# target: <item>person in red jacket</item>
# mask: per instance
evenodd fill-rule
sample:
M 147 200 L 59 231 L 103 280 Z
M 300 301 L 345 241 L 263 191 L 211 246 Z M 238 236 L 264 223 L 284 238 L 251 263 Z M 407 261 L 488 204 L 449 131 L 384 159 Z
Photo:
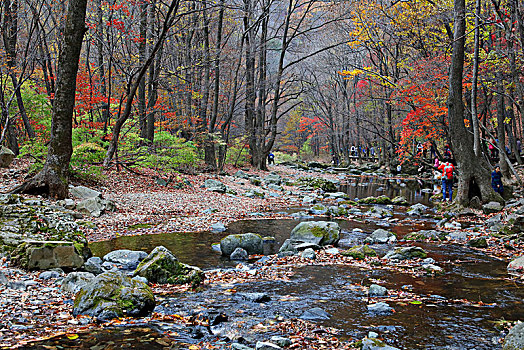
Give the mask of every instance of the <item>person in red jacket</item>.
M 443 201 L 452 201 L 452 191 L 454 166 L 447 157 L 442 164 L 439 165 L 438 169 L 442 171 L 442 185 Z

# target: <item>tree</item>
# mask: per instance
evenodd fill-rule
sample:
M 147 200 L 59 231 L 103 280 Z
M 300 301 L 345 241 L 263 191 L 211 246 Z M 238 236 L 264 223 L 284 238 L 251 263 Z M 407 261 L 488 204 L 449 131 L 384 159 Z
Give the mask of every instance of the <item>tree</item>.
M 470 200 L 473 195 L 478 195 L 482 202 L 496 201 L 501 202 L 503 201 L 499 194 L 494 192 L 491 186 L 490 179 L 490 165 L 484 158 L 476 156 L 474 152 L 472 136 L 470 132 L 466 128 L 464 116 L 463 91 L 463 75 L 466 28 L 466 17 L 465 0 L 454 0 L 454 31 L 452 57 L 449 80 L 448 115 L 451 139 L 458 170 L 458 189 L 455 201 L 460 205 L 467 206 Z
M 13 192 L 36 193 L 48 193 L 52 198 L 62 199 L 68 196 L 68 187 L 69 165 L 72 153 L 72 119 L 75 101 L 76 81 L 83 38 L 86 31 L 85 22 L 87 0 L 70 0 L 67 12 L 62 44 L 58 62 L 58 78 L 54 99 L 50 141 L 46 161 L 42 170 L 31 179 L 13 190 Z

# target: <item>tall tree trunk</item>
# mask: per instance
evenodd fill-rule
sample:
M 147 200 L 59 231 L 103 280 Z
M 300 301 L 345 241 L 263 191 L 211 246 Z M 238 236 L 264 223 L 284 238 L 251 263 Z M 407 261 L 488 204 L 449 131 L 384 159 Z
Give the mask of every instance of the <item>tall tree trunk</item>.
M 490 178 L 490 166 L 484 158 L 480 157 L 476 157 L 473 148 L 473 140 L 464 123 L 464 107 L 462 97 L 462 86 L 464 59 L 466 17 L 465 0 L 454 0 L 454 34 L 453 49 L 449 80 L 448 113 L 450 135 L 454 151 L 455 158 L 457 162 L 458 182 L 458 189 L 455 202 L 463 206 L 468 206 L 471 194 L 479 194 L 482 202 L 488 202 L 494 200 L 499 202 L 503 201 L 499 194 L 495 193 L 491 187 Z
M 506 146 L 505 123 L 505 99 L 503 87 L 502 75 L 499 71 L 496 75 L 497 75 L 497 146 L 499 150 L 499 164 L 503 177 L 507 179 L 511 177 L 509 166 L 503 153 L 507 152 L 506 151 Z
M 13 192 L 38 193 L 48 193 L 52 198 L 62 199 L 68 196 L 68 190 L 69 165 L 72 152 L 72 118 L 75 102 L 76 80 L 83 37 L 86 31 L 85 20 L 87 0 L 70 0 L 67 12 L 65 27 L 63 33 L 63 39 L 58 60 L 58 67 L 59 77 L 53 107 L 51 134 L 46 162 L 43 169 L 33 178 L 13 190 Z
M 473 70 L 472 77 L 471 102 L 471 115 L 473 131 L 474 143 L 473 149 L 476 156 L 479 157 L 481 156 L 481 152 L 479 124 L 477 109 L 477 90 L 478 74 L 479 60 L 480 38 L 480 29 L 479 22 L 481 6 L 481 0 L 476 0 L 475 23 L 474 46 Z
M 145 63 L 147 58 L 146 54 L 147 46 L 148 3 L 148 2 L 144 0 L 140 7 L 140 38 L 138 50 L 139 52 L 139 63 L 142 67 Z M 147 136 L 147 126 L 146 103 L 146 84 L 145 73 L 144 76 L 140 79 L 138 87 L 138 100 L 137 102 L 139 118 L 140 137 L 145 140 Z

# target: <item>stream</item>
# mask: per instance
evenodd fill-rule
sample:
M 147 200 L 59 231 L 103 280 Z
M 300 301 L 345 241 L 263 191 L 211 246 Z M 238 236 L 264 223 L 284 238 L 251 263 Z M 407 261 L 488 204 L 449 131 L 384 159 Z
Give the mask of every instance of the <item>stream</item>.
M 444 275 L 416 277 L 399 271 L 378 269 L 370 270 L 340 265 L 298 267 L 290 281 L 262 281 L 229 285 L 213 285 L 194 292 L 173 296 L 158 296 L 156 311 L 164 314 L 193 315 L 205 315 L 210 318 L 226 316 L 228 320 L 206 329 L 161 322 L 154 322 L 133 327 L 117 327 L 79 335 L 81 343 L 61 337 L 34 344 L 31 348 L 43 349 L 49 346 L 60 348 L 82 348 L 94 350 L 109 348 L 136 349 L 166 349 L 167 344 L 173 349 L 185 349 L 184 344 L 213 339 L 220 348 L 227 348 L 228 340 L 242 337 L 249 342 L 270 339 L 271 332 L 261 333 L 254 330 L 254 326 L 272 320 L 300 317 L 304 311 L 318 306 L 331 315 L 330 319 L 314 321 L 324 326 L 335 327 L 341 331 L 339 337 L 344 340 L 360 340 L 371 331 L 376 332 L 389 345 L 404 349 L 500 349 L 498 342 L 501 335 L 493 322 L 503 319 L 511 320 L 524 319 L 524 288 L 507 279 L 506 262 L 488 256 L 480 251 L 460 245 L 433 243 L 414 243 L 426 251 L 445 271 Z M 205 270 L 233 268 L 238 264 L 222 257 L 210 247 L 228 234 L 252 232 L 275 237 L 276 243 L 268 248 L 268 253 L 275 253 L 291 231 L 302 220 L 286 219 L 253 219 L 231 223 L 225 233 L 168 233 L 156 235 L 126 236 L 110 241 L 91 243 L 94 256 L 102 256 L 112 250 L 125 249 L 150 251 L 160 244 L 169 249 L 183 262 L 200 267 Z M 436 219 L 406 217 L 405 208 L 395 207 L 394 217 L 387 220 L 379 220 L 368 217 L 337 221 L 341 228 L 340 248 L 345 249 L 363 241 L 366 236 L 377 228 L 386 228 L 396 233 L 399 239 L 411 232 L 435 227 Z M 375 316 L 367 312 L 367 295 L 358 285 L 368 286 L 377 282 L 391 290 L 406 290 L 425 297 L 423 304 L 389 302 L 396 312 L 389 316 Z M 385 194 L 390 196 L 403 195 L 412 203 L 428 203 L 428 191 L 398 186 L 395 182 L 388 187 L 383 184 L 364 181 L 365 186 L 348 184 L 344 189 L 353 198 Z M 243 293 L 265 293 L 271 299 L 262 303 L 251 302 L 242 297 Z M 392 247 L 387 245 L 372 245 L 380 254 Z M 466 299 L 479 304 L 466 304 L 453 301 Z M 352 230 L 358 227 L 362 232 Z

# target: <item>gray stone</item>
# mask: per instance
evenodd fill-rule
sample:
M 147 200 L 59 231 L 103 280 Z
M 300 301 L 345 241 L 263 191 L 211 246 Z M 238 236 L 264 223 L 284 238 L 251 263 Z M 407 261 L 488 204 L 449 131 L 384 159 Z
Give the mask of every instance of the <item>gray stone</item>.
M 65 208 L 70 210 L 74 209 L 76 205 L 74 200 L 70 199 L 71 198 L 66 198 L 66 199 L 59 201 L 58 204 Z
M 247 251 L 248 255 L 263 254 L 263 241 L 261 236 L 257 234 L 251 233 L 247 233 L 243 234 L 239 234 L 229 235 L 221 240 L 220 245 L 221 251 L 224 256 L 230 256 L 233 251 L 237 248 L 242 248 Z
M 387 288 L 384 287 L 376 284 L 371 284 L 368 290 L 368 295 L 371 296 L 386 296 L 387 294 Z
M 487 248 L 488 246 L 488 242 L 487 244 L 486 238 L 482 237 L 477 237 L 479 238 L 474 238 L 469 241 L 468 244 L 469 246 L 477 248 Z
M 82 199 L 87 199 L 96 197 L 101 198 L 102 195 L 101 192 L 88 188 L 84 186 L 74 186 L 70 185 L 69 187 L 69 191 L 71 195 L 77 198 Z
M 43 280 L 56 279 L 60 277 L 60 273 L 59 273 L 56 271 L 44 271 L 40 273 L 38 278 Z
M 409 215 L 419 216 L 423 214 L 422 213 L 428 209 L 428 207 L 420 203 L 417 203 L 417 204 L 410 206 L 407 212 L 408 216 Z
M 462 241 L 466 241 L 468 237 L 467 232 L 461 231 L 452 231 L 454 232 L 450 232 L 447 236 L 448 239 L 453 240 Z
M 381 229 L 377 229 L 368 237 L 364 240 L 365 243 L 374 244 L 381 244 L 392 243 L 396 242 L 397 239 L 395 235 L 391 232 Z
M 8 168 L 15 157 L 15 154 L 8 148 L 4 146 L 0 146 L 0 168 Z
M 61 289 L 66 292 L 75 293 L 79 290 L 95 277 L 92 273 L 86 272 L 72 272 L 65 277 L 62 282 Z
M 520 350 L 524 349 L 524 323 L 521 322 L 517 324 L 512 328 L 511 328 L 507 336 L 505 337 L 503 345 L 503 350 Z
M 209 191 L 221 193 L 225 193 L 227 189 L 226 185 L 225 185 L 221 182 L 217 180 L 211 179 L 207 179 L 204 183 L 205 188 Z
M 99 198 L 100 197 L 91 197 L 93 198 L 88 198 L 81 201 L 76 205 L 76 209 L 81 213 L 95 217 L 101 216 L 104 212 L 109 211 L 114 211 L 116 207 L 114 203 L 111 201 Z
M 276 344 L 281 347 L 287 347 L 291 345 L 292 343 L 291 339 L 285 337 L 279 336 L 273 336 L 269 339 Z
M 377 339 L 369 337 L 370 338 L 364 338 L 362 341 L 362 346 L 361 350 L 401 350 L 398 348 L 389 346 L 381 341 Z
M 414 246 L 410 246 L 408 247 L 399 247 L 392 250 L 387 253 L 384 257 L 384 259 L 393 259 L 402 260 L 420 258 L 426 258 L 427 254 L 422 248 Z
M 324 215 L 328 212 L 328 208 L 321 204 L 316 204 L 316 205 L 310 208 L 309 209 L 309 213 L 315 215 Z
M 98 257 L 91 257 L 86 261 L 84 265 L 84 269 L 88 272 L 90 272 L 96 275 L 100 274 L 104 272 L 104 270 L 101 265 L 102 265 L 102 261 L 103 260 Z
M 255 349 L 258 350 L 275 350 L 282 349 L 281 347 L 275 344 L 269 342 L 265 342 L 257 341 Z
M 148 284 L 148 282 L 147 278 L 139 276 L 135 276 L 131 279 L 134 280 L 139 281 L 145 284 Z
M 373 206 L 370 210 L 366 212 L 366 215 L 378 218 L 392 217 L 393 216 L 393 212 L 390 210 L 384 207 L 380 206 Z
M 398 205 L 405 206 L 409 205 L 409 203 L 405 198 L 401 196 L 398 196 L 392 199 L 392 204 L 394 205 Z
M 302 200 L 302 204 L 312 204 L 316 203 L 316 199 L 313 197 L 309 196 L 305 196 Z
M 212 224 L 211 227 L 211 231 L 214 233 L 218 233 L 226 231 L 226 227 L 222 223 L 218 222 L 219 223 Z
M 230 260 L 238 260 L 243 261 L 248 260 L 248 254 L 246 250 L 242 248 L 238 247 L 239 248 L 236 248 L 230 256 Z
M 148 316 L 153 310 L 155 306 L 155 298 L 150 288 L 146 284 L 130 278 L 119 272 L 106 272 L 97 276 L 82 287 L 80 289 L 74 300 L 73 316 L 87 315 L 104 320 L 120 317 L 133 317 Z
M 0 285 L 3 285 L 8 283 L 9 282 L 5 274 L 1 271 L 0 272 Z
M 340 238 L 340 228 L 338 224 L 334 222 L 318 221 L 309 221 L 300 223 L 292 230 L 290 239 L 292 240 L 312 243 L 323 246 L 337 244 Z
M 307 310 L 299 317 L 300 319 L 309 320 L 326 320 L 328 319 L 332 316 L 324 310 L 320 308 L 314 308 Z
M 274 191 L 283 191 L 283 188 L 281 186 L 272 184 L 268 184 L 270 185 L 267 185 L 267 188 Z
M 239 170 L 233 174 L 233 176 L 238 178 L 247 179 L 245 180 L 249 179 L 249 175 L 242 171 L 243 170 Z
M 509 272 L 514 273 L 524 273 L 524 255 L 513 260 L 509 263 L 507 268 Z
M 503 209 L 503 205 L 497 202 L 490 202 L 482 206 L 482 209 L 484 213 L 486 215 L 499 212 Z
M 18 246 L 14 253 L 17 257 L 15 261 L 17 265 L 25 269 L 32 270 L 45 270 L 55 268 L 62 268 L 71 269 L 80 268 L 84 263 L 84 259 L 80 251 L 79 253 L 73 242 L 59 241 L 28 241 Z
M 264 180 L 263 180 L 265 184 L 281 185 L 282 181 L 282 180 L 281 176 L 275 173 L 271 173 L 265 177 L 264 176 Z
M 8 282 L 6 286 L 10 289 L 24 291 L 28 288 L 27 287 L 25 283 L 21 281 L 15 281 L 13 282 Z
M 337 255 L 340 254 L 340 250 L 336 248 L 328 248 L 330 249 L 326 249 L 325 252 L 327 254 Z
M 312 259 L 312 260 L 316 259 L 316 255 L 315 251 L 311 248 L 308 248 L 301 252 L 300 256 L 303 258 L 308 259 Z
M 245 292 L 247 293 L 239 293 L 238 295 L 244 299 L 251 302 L 258 303 L 262 303 L 267 302 L 271 300 L 270 298 L 267 294 L 254 292 L 255 293 L 249 293 Z
M 112 263 L 117 265 L 118 268 L 126 270 L 135 270 L 140 262 L 145 259 L 149 255 L 143 251 L 133 251 L 124 249 L 110 252 L 103 257 L 103 261 Z
M 205 277 L 203 272 L 200 268 L 181 263 L 168 249 L 162 246 L 157 246 L 138 266 L 133 275 L 144 277 L 150 282 L 154 283 L 187 284 L 189 283 L 195 287 L 202 283 Z
M 376 303 L 367 305 L 368 312 L 369 312 L 376 315 L 389 315 L 393 313 L 393 308 L 390 307 L 387 303 L 383 302 L 378 302 L 380 303 Z
M 239 343 L 232 343 L 231 346 L 232 349 L 235 350 L 253 350 L 253 348 L 251 347 L 246 346 Z

